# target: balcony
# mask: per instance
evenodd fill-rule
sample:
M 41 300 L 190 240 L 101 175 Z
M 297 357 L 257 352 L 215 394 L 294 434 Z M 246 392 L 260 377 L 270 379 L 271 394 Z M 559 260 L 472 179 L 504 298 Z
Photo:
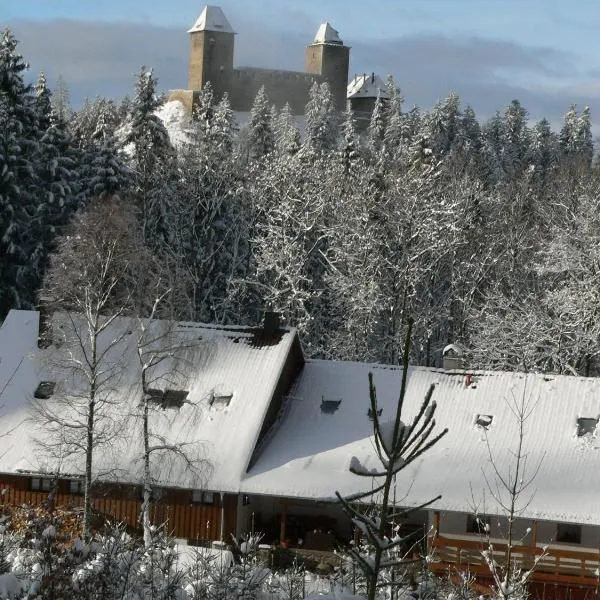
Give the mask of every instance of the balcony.
M 600 550 L 591 548 L 574 549 L 569 546 L 549 545 L 545 548 L 540 544 L 525 545 L 521 544 L 513 544 L 511 558 L 516 568 L 523 570 L 531 569 L 536 559 L 539 559 L 530 580 L 534 585 L 547 583 L 570 587 L 598 588 L 600 582 Z M 429 566 L 434 573 L 441 574 L 453 570 L 468 571 L 480 581 L 490 581 L 490 571 L 482 555 L 482 551 L 491 548 L 495 562 L 500 565 L 505 564 L 508 548 L 504 540 L 479 538 L 451 534 L 433 535 L 428 544 L 433 554 L 433 560 Z

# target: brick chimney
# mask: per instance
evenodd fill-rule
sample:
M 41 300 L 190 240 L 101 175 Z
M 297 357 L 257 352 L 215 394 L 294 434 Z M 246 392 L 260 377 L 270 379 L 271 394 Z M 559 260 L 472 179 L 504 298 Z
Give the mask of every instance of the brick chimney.
M 274 336 L 279 331 L 280 327 L 280 316 L 278 312 L 272 311 L 265 311 L 264 316 L 263 327 L 263 331 L 266 337 Z

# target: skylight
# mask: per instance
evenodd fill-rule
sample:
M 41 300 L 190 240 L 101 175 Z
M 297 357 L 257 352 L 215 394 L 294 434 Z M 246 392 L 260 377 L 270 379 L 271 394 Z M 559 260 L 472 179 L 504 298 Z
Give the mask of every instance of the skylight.
M 216 407 L 228 407 L 234 394 L 232 393 L 213 392 L 212 397 L 210 401 L 210 405 Z
M 174 390 L 166 389 L 168 390 L 149 389 L 148 393 L 150 397 L 150 401 L 161 406 L 164 409 L 180 409 L 187 397 L 189 392 L 181 390 Z
M 598 418 L 585 417 L 581 417 L 577 419 L 577 436 L 581 437 L 587 434 L 594 434 L 595 431 L 598 424 Z
M 322 413 L 327 414 L 334 414 L 338 409 L 340 405 L 342 400 L 341 398 L 337 399 L 326 399 L 323 395 L 320 407 Z
M 34 397 L 37 399 L 49 399 L 53 395 L 55 388 L 56 383 L 52 381 L 41 381 L 34 392 Z
M 493 415 L 485 414 L 478 414 L 475 421 L 475 425 L 479 428 L 488 431 L 493 421 Z

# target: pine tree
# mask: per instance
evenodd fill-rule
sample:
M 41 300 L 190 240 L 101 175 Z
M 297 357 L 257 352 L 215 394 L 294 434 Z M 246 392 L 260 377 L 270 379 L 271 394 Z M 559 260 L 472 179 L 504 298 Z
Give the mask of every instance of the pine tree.
M 348 108 L 344 113 L 341 129 L 340 144 L 340 159 L 347 174 L 356 168 L 360 158 L 360 142 L 354 124 L 354 113 Z
M 51 97 L 52 107 L 52 111 L 56 116 L 56 118 L 66 123 L 70 123 L 73 116 L 73 112 L 70 99 L 70 93 L 66 82 L 62 75 L 59 75 Z
M 273 124 L 275 149 L 279 155 L 293 155 L 297 153 L 300 147 L 300 135 L 290 105 L 286 103 L 278 115 Z
M 251 110 L 250 121 L 248 127 L 248 153 L 250 158 L 257 161 L 272 152 L 274 145 L 273 125 L 269 102 L 264 86 L 261 86 L 253 103 Z

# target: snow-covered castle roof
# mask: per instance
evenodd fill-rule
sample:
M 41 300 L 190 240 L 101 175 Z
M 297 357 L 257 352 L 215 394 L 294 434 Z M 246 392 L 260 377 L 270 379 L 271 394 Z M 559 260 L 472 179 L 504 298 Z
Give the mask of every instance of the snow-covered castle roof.
M 323 22 L 319 27 L 314 39 L 314 44 L 343 44 L 342 40 L 339 36 L 339 32 L 331 26 L 329 22 Z
M 234 32 L 231 26 L 221 8 L 217 6 L 208 5 L 204 7 L 202 12 L 188 33 L 203 31 L 213 31 L 229 33 L 233 34 Z
M 380 97 L 385 99 L 389 98 L 389 94 L 387 90 L 386 85 L 380 77 L 374 73 L 368 74 L 364 73 L 355 76 L 349 83 L 347 89 L 347 98 L 373 98 Z

